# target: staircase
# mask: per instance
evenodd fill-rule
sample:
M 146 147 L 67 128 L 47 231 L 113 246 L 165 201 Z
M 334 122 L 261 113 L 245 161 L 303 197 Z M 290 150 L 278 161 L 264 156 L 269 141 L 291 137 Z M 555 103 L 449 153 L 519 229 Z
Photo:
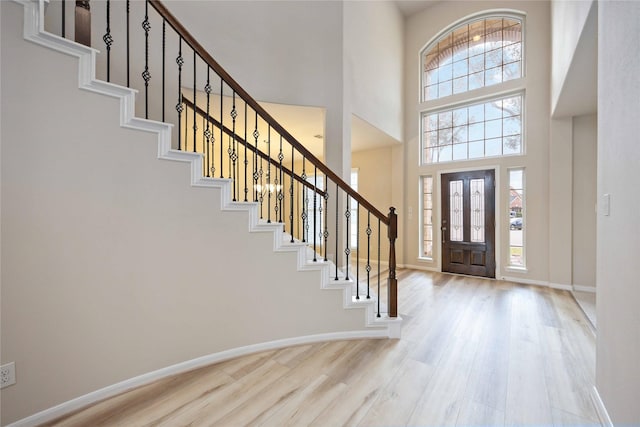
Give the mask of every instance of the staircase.
M 293 138 L 212 59 L 158 1 L 135 4 L 161 13 L 162 18 L 149 18 L 152 28 L 177 29 L 180 47 L 194 46 L 193 58 L 204 59 L 205 66 L 223 82 L 218 93 L 207 88 L 212 80 L 188 97 L 183 83 L 174 103 L 146 90 L 96 79 L 99 52 L 45 30 L 45 2 L 23 0 L 2 5 L 3 59 L 16 64 L 3 72 L 3 82 L 25 80 L 25 88 L 3 88 L 3 127 L 8 128 L 2 146 L 3 214 L 3 346 L 2 363 L 16 360 L 18 383 L 2 391 L 2 424 L 35 425 L 104 398 L 163 377 L 249 353 L 333 339 L 399 337 L 401 320 L 397 315 L 395 288 L 395 214 L 383 215 Z M 349 208 L 357 202 L 359 215 L 357 255 L 351 255 Z M 23 13 L 23 37 L 32 44 L 6 38 L 11 30 L 16 31 Z M 381 258 L 380 236 L 390 237 L 389 258 Z M 219 142 L 229 140 L 228 146 L 212 145 L 205 131 L 220 132 Z M 180 116 L 173 124 L 164 114 L 173 105 Z M 32 110 L 6 113 L 18 100 Z M 254 129 L 240 121 L 255 117 Z M 210 102 L 213 97 L 220 104 L 215 114 Z M 109 70 L 107 80 L 122 71 Z M 50 3 L 48 13 L 61 4 Z M 110 68 L 119 62 L 109 58 Z M 387 298 L 377 297 L 389 289 Z

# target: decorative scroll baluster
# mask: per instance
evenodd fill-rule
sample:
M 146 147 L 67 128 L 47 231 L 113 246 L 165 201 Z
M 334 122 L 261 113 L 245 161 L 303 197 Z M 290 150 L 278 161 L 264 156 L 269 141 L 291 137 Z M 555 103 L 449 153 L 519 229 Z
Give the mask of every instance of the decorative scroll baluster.
M 278 195 L 279 213 L 279 223 L 283 223 L 282 210 L 282 205 L 284 197 L 283 192 L 284 185 L 283 178 L 284 180 L 283 173 L 283 164 L 284 156 L 282 148 L 282 141 L 283 143 L 282 135 L 280 135 L 280 144 L 278 157 L 279 163 L 279 184 Z
M 378 221 L 378 242 L 377 261 L 378 265 L 377 266 L 377 286 L 378 292 L 377 290 L 378 299 L 377 303 L 378 309 L 377 317 L 381 317 L 380 312 L 380 302 L 381 298 L 380 285 L 380 255 L 381 233 L 381 222 L 379 218 Z
M 356 299 L 360 299 L 359 294 L 359 263 L 360 265 L 359 259 L 360 245 L 359 241 L 360 219 L 359 206 L 359 202 L 357 202 L 356 213 L 356 259 L 355 263 L 356 267 Z
M 324 230 L 323 234 L 324 240 L 324 261 L 326 262 L 328 261 L 327 256 L 327 251 L 328 247 L 327 243 L 329 235 L 328 228 L 328 201 L 329 197 L 328 184 L 328 177 L 325 173 L 324 196 L 325 205 L 324 214 Z
M 294 147 L 295 146 L 291 145 L 291 164 L 290 187 L 289 191 L 290 195 L 290 213 L 289 217 L 290 221 L 290 232 L 291 236 L 290 243 L 294 243 L 294 182 L 295 168 Z
M 338 275 L 338 264 L 339 254 L 338 250 L 339 224 L 339 202 L 338 204 L 339 196 L 338 198 L 339 192 L 339 187 L 336 181 L 336 197 L 335 220 L 336 223 L 335 228 L 335 281 L 339 280 Z
M 237 186 L 236 163 L 237 158 L 236 147 L 236 120 L 237 116 L 236 103 L 236 94 L 234 90 L 232 97 L 233 101 L 232 105 L 232 109 L 230 115 L 232 118 L 232 130 L 233 136 L 232 147 L 231 151 L 230 156 L 232 162 L 233 172 L 233 202 L 237 201 Z
M 304 242 L 304 237 L 303 224 L 302 226 L 303 221 L 298 221 L 298 235 L 300 239 Z M 300 198 L 301 200 L 300 196 L 296 197 L 296 215 L 301 218 L 300 209 Z M 296 182 L 297 188 L 296 194 L 300 195 L 300 184 Z M 302 232 L 301 230 L 302 227 Z
M 368 210 L 368 215 L 366 232 L 367 236 L 367 263 L 366 267 L 367 277 L 367 299 L 370 299 L 370 273 L 371 269 L 370 258 L 370 243 L 372 231 L 370 221 L 371 216 L 371 212 Z
M 106 5 L 106 32 L 103 37 L 103 40 L 106 46 L 107 56 L 107 82 L 110 82 L 110 56 L 111 46 L 113 43 L 113 38 L 111 34 L 110 21 L 110 0 L 107 0 Z
M 193 54 L 193 104 L 194 108 L 193 125 L 193 152 L 196 152 L 197 133 L 196 114 L 197 99 L 196 98 L 197 92 L 196 87 L 197 89 L 196 68 L 197 70 L 196 63 L 196 53 L 194 49 Z
M 269 123 L 268 130 L 267 146 L 268 150 L 268 162 L 267 181 L 268 203 L 267 209 L 268 215 L 267 223 L 271 223 L 271 149 L 270 151 L 271 143 L 271 126 Z
M 346 262 L 345 273 L 345 280 L 349 280 L 349 271 L 350 251 L 351 253 L 350 244 L 350 218 L 351 214 L 350 209 L 350 196 L 347 195 L 345 215 L 346 221 L 346 246 L 344 251 L 345 255 Z
M 254 156 L 254 171 L 253 175 L 254 183 L 254 191 L 255 195 L 254 202 L 258 202 L 258 192 L 259 190 L 257 185 L 259 176 L 257 167 L 258 151 L 258 143 L 259 133 L 257 124 L 258 122 L 258 115 L 256 111 L 255 118 L 255 127 L 253 133 L 255 147 Z
M 316 231 L 317 221 L 317 167 L 314 167 L 314 176 L 313 199 L 313 262 L 317 262 L 316 238 L 317 230 Z
M 244 142 L 245 140 L 244 147 L 244 202 L 248 202 L 248 162 L 249 164 L 248 157 L 248 141 L 247 137 L 248 115 L 247 104 L 245 101 L 244 120 Z
M 308 217 L 306 209 L 306 205 L 308 205 L 308 197 L 307 192 L 304 186 L 305 185 L 301 185 L 302 189 L 302 212 L 301 216 L 302 222 L 302 242 L 306 244 L 307 240 L 308 226 L 307 221 Z M 306 157 L 303 157 L 303 169 L 301 177 L 304 182 L 307 178 L 306 171 Z
M 318 200 L 318 216 L 320 224 L 319 225 L 319 230 L 316 230 L 315 234 L 318 237 L 319 241 L 318 243 L 320 247 L 320 251 L 322 251 L 323 228 L 322 226 L 323 220 L 323 214 L 324 206 L 323 200 L 325 199 L 321 196 Z M 316 171 L 316 176 L 317 174 L 317 169 Z M 326 186 L 323 187 L 326 189 Z
M 211 173 L 215 173 L 214 170 L 209 169 L 214 169 L 211 165 L 212 163 L 210 157 L 210 148 L 213 152 L 213 145 L 212 138 L 213 134 L 210 128 L 210 95 L 212 91 L 212 88 L 210 84 L 210 67 L 207 67 L 207 80 L 206 84 L 204 88 L 207 98 L 206 117 L 206 128 L 204 131 L 204 138 L 206 142 L 207 146 L 206 151 L 207 177 L 211 177 Z
M 142 74 L 145 84 L 145 119 L 148 119 L 148 88 L 151 77 L 149 70 L 149 31 L 151 27 L 148 16 L 148 8 L 149 0 L 145 0 L 145 17 L 142 26 L 145 32 L 145 65 L 144 70 Z M 186 139 L 185 142 L 186 145 Z
M 126 65 L 127 83 L 127 87 L 130 87 L 130 0 L 126 0 Z M 165 47 L 165 31 L 166 21 L 163 17 L 163 34 L 162 45 L 163 55 L 162 59 L 163 65 L 163 98 L 162 96 L 163 104 L 163 122 L 164 120 L 164 81 Z
M 184 60 L 182 56 L 182 37 L 180 37 L 179 42 L 179 53 L 176 59 L 176 62 L 178 66 L 178 102 L 175 107 L 178 113 L 178 117 L 177 124 L 178 128 L 177 132 L 178 138 L 178 150 L 181 150 L 181 124 L 182 122 L 181 117 L 183 109 L 182 94 L 181 88 L 182 84 L 182 67 L 184 63 Z

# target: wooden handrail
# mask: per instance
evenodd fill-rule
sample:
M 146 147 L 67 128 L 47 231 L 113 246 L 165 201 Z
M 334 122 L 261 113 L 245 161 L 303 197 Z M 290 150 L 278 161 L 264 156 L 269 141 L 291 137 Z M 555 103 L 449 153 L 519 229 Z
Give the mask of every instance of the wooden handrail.
M 280 163 L 262 151 L 253 146 L 250 142 L 246 141 L 241 137 L 212 117 L 207 115 L 207 113 L 183 95 L 182 95 L 181 99 L 186 106 L 195 110 L 195 112 L 206 118 L 212 124 L 216 127 L 223 129 L 224 133 L 231 137 L 235 137 L 235 141 L 245 146 L 253 152 L 258 154 L 261 158 L 265 159 L 277 168 L 281 168 L 286 175 L 292 176 L 299 182 L 310 189 L 314 191 L 321 196 L 325 198 L 326 192 L 316 187 L 293 172 L 285 166 L 280 165 Z
M 237 94 L 279 134 L 284 138 L 319 170 L 362 206 L 369 211 L 383 223 L 388 226 L 390 225 L 390 216 L 385 215 L 362 196 L 307 149 L 282 126 L 252 97 L 220 66 L 206 50 L 159 0 L 149 0 L 150 4 L 197 54 L 204 61 L 211 67 L 233 91 Z

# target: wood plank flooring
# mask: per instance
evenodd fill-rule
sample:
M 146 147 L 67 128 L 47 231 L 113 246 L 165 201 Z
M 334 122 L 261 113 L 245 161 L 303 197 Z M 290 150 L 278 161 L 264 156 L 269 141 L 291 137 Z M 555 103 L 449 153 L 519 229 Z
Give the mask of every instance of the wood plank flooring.
M 594 383 L 595 341 L 581 310 L 568 292 L 469 277 L 405 270 L 399 273 L 399 311 L 404 320 L 402 340 L 359 340 L 322 343 L 288 348 L 246 356 L 162 380 L 104 401 L 48 424 L 58 426 L 245 426 L 407 426 L 600 425 L 589 395 Z

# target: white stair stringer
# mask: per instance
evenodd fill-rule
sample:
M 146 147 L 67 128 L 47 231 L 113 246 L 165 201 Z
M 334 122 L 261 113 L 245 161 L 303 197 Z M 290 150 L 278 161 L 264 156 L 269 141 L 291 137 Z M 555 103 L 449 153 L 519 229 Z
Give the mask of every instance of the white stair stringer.
M 259 204 L 255 202 L 231 202 L 231 179 L 203 177 L 202 154 L 175 150 L 171 149 L 171 140 L 172 124 L 135 117 L 135 102 L 137 90 L 106 82 L 96 79 L 96 58 L 99 51 L 50 33 L 44 30 L 44 0 L 13 0 L 24 7 L 24 39 L 56 51 L 78 58 L 78 88 L 120 99 L 120 127 L 156 133 L 158 137 L 158 159 L 186 162 L 191 163 L 191 186 L 215 188 L 220 189 L 221 207 L 223 211 L 246 211 L 249 215 L 249 232 L 273 232 L 274 241 L 273 252 L 297 252 L 297 271 L 320 271 L 321 280 L 320 289 L 341 289 L 343 293 L 343 309 L 365 309 L 365 327 L 380 329 L 381 335 L 391 338 L 400 338 L 402 318 L 376 317 L 376 297 L 356 299 L 353 280 L 336 280 L 329 272 L 335 268 L 333 262 L 321 260 L 315 262 L 308 257 L 309 248 L 306 243 L 298 241 L 290 242 L 290 236 L 285 236 L 283 224 L 275 222 L 269 223 L 259 219 Z

